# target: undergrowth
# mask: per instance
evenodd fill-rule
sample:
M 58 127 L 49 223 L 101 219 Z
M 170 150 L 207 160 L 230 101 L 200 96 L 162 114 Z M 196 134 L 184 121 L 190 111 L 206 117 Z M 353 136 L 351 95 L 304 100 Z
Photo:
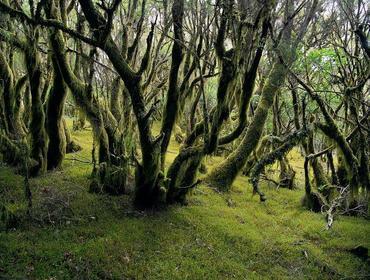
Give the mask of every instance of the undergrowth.
M 174 206 L 165 211 L 154 213 L 133 211 L 128 196 L 113 197 L 88 193 L 91 165 L 85 162 L 90 160 L 91 148 L 91 131 L 85 130 L 74 133 L 74 139 L 84 148 L 80 152 L 68 155 L 62 169 L 30 180 L 34 198 L 34 208 L 30 217 L 24 216 L 16 228 L 0 232 L 0 279 L 345 279 L 370 279 L 369 261 L 365 261 L 350 253 L 351 249 L 357 246 L 370 247 L 370 224 L 368 220 L 352 217 L 339 217 L 331 230 L 325 230 L 325 221 L 323 215 L 310 212 L 300 207 L 300 201 L 304 193 L 302 170 L 303 164 L 298 152 L 294 151 L 289 155 L 290 161 L 297 172 L 297 190 L 277 189 L 265 182 L 261 182 L 261 187 L 269 199 L 261 204 L 257 196 L 253 196 L 248 178 L 239 176 L 229 194 L 221 194 L 210 187 L 200 185 L 190 194 L 188 207 Z M 0 166 L 0 203 L 13 213 L 24 213 L 26 203 L 23 199 L 22 178 L 9 168 Z M 64 207 L 45 204 L 45 200 L 56 199 L 69 202 Z M 179 147 L 172 141 L 167 158 L 171 162 Z M 205 159 L 208 170 L 221 159 L 215 157 Z M 54 214 L 49 220 L 46 214 L 49 210 Z

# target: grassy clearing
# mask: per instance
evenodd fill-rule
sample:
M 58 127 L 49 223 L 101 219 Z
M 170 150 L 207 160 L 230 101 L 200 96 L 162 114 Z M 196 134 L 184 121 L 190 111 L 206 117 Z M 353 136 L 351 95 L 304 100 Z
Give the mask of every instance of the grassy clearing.
M 162 213 L 137 213 L 130 208 L 127 196 L 111 197 L 87 193 L 91 165 L 71 160 L 75 157 L 84 160 L 90 160 L 91 144 L 90 131 L 76 132 L 73 137 L 84 147 L 83 151 L 73 155 L 68 155 L 62 171 L 53 172 L 31 181 L 36 209 L 42 203 L 43 193 L 53 191 L 69 200 L 73 215 L 52 225 L 36 225 L 25 220 L 22 226 L 9 232 L 0 231 L 0 279 L 285 279 L 339 279 L 346 278 L 369 279 L 370 265 L 347 251 L 359 244 L 370 248 L 370 223 L 362 218 L 342 217 L 336 221 L 332 230 L 326 232 L 323 215 L 307 212 L 299 206 L 303 193 L 301 175 L 297 173 L 300 189 L 293 191 L 281 189 L 277 190 L 267 184 L 261 185 L 269 200 L 262 205 L 256 197 L 251 197 L 251 188 L 247 178 L 239 176 L 230 194 L 219 194 L 203 185 L 193 191 L 187 207 L 172 207 Z M 0 167 L 0 201 L 13 211 L 24 212 L 22 178 L 6 167 Z M 292 161 L 298 171 L 301 167 L 299 153 L 292 153 Z M 172 161 L 178 147 L 172 142 L 167 160 Z M 207 161 L 208 166 L 214 165 L 219 159 L 210 157 Z

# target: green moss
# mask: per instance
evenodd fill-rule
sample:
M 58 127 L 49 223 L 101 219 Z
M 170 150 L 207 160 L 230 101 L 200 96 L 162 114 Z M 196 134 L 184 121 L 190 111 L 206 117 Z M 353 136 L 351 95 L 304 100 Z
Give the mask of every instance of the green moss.
M 39 195 L 46 188 L 56 189 L 65 194 L 71 194 L 70 202 L 74 217 L 67 223 L 57 226 L 38 226 L 25 221 L 21 227 L 8 233 L 0 232 L 0 278 L 11 279 L 27 278 L 34 279 L 120 279 L 301 279 L 338 279 L 348 277 L 359 278 L 370 273 L 368 265 L 347 251 L 359 244 L 370 248 L 370 232 L 369 221 L 352 217 L 339 217 L 330 231 L 325 231 L 325 220 L 323 216 L 305 210 L 299 203 L 304 192 L 302 179 L 298 181 L 298 189 L 294 191 L 283 189 L 276 190 L 261 182 L 261 188 L 270 199 L 264 203 L 260 203 L 258 197 L 252 196 L 252 188 L 246 177 L 238 176 L 231 191 L 222 195 L 205 186 L 195 188 L 189 198 L 189 207 L 174 206 L 163 212 L 155 213 L 143 213 L 132 210 L 127 196 L 115 197 L 87 193 L 92 165 L 70 159 L 89 159 L 91 151 L 91 131 L 83 130 L 74 133 L 73 137 L 83 148 L 81 152 L 66 155 L 62 170 L 31 179 L 31 185 L 37 208 Z M 22 209 L 23 189 L 21 176 L 14 175 L 12 170 L 6 167 L 0 167 L 0 201 L 13 209 Z M 302 178 L 302 158 L 294 148 L 287 158 L 297 171 L 297 177 Z M 220 157 L 205 157 L 205 163 L 210 169 L 220 161 Z M 177 151 L 177 147 L 170 144 L 170 151 Z

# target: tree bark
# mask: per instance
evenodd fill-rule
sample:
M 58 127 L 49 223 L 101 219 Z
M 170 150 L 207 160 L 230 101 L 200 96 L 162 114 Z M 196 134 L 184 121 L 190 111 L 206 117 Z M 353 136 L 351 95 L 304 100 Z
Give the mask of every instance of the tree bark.
M 275 95 L 283 83 L 287 74 L 286 68 L 278 62 L 275 62 L 273 67 L 270 73 L 269 78 L 265 85 L 254 117 L 237 149 L 232 153 L 219 165 L 210 173 L 206 180 L 208 184 L 212 185 L 212 186 L 225 191 L 230 188 L 235 178 L 243 167 L 252 151 L 256 148 L 263 131 L 265 122 L 267 118 L 269 110 L 273 103 Z
M 54 70 L 54 75 L 53 86 L 50 92 L 47 104 L 47 113 L 46 128 L 49 139 L 48 154 L 48 170 L 52 170 L 57 168 L 61 168 L 62 162 L 64 158 L 66 151 L 67 142 L 66 141 L 66 133 L 64 127 L 63 121 L 64 105 L 67 94 L 67 88 L 64 82 L 62 74 L 61 74 L 55 57 L 52 57 L 53 64 Z M 54 56 L 55 54 L 51 55 Z
M 169 80 L 169 84 L 166 98 L 166 102 L 164 111 L 163 115 L 161 132 L 163 135 L 161 146 L 161 167 L 163 171 L 165 162 L 165 157 L 169 143 L 171 135 L 176 119 L 178 111 L 179 105 L 179 96 L 178 79 L 180 66 L 183 59 L 183 53 L 182 49 L 183 39 L 183 29 L 184 1 L 180 0 L 179 1 L 175 1 L 172 7 L 172 13 L 174 32 L 174 36 L 175 36 L 172 49 L 172 59 Z
M 29 175 L 33 176 L 38 175 L 46 172 L 47 168 L 47 152 L 48 140 L 45 128 L 45 116 L 41 94 L 42 96 L 41 87 L 41 68 L 39 55 L 36 49 L 36 40 L 34 39 L 29 41 L 30 45 L 25 53 L 25 60 L 27 68 L 30 86 L 31 96 L 32 98 L 30 131 L 31 137 L 31 158 L 35 159 L 39 164 L 32 169 Z

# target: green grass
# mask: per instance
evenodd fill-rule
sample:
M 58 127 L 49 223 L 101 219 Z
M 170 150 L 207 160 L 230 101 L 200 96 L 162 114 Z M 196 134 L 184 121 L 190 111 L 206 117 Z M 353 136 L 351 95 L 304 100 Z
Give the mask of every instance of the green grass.
M 358 279 L 370 277 L 370 265 L 347 251 L 359 244 L 370 248 L 370 224 L 367 220 L 351 217 L 339 217 L 330 231 L 325 230 L 324 216 L 304 210 L 299 204 L 303 194 L 301 174 L 297 175 L 300 188 L 294 191 L 278 189 L 263 183 L 262 188 L 268 197 L 267 203 L 262 204 L 251 193 L 251 187 L 246 177 L 238 177 L 231 192 L 227 194 L 220 194 L 205 186 L 195 189 L 189 197 L 189 205 L 185 207 L 175 206 L 158 213 L 140 213 L 132 210 L 127 196 L 115 197 L 87 193 L 91 168 L 90 164 L 69 160 L 74 157 L 83 160 L 89 160 L 91 152 L 91 131 L 82 131 L 74 134 L 74 138 L 84 147 L 83 151 L 66 157 L 63 169 L 31 180 L 36 210 L 45 189 L 54 190 L 70 199 L 73 216 L 54 225 L 39 225 L 24 219 L 20 227 L 9 232 L 0 231 L 0 279 L 342 279 L 348 277 Z M 23 199 L 22 177 L 14 174 L 14 170 L 7 167 L 0 167 L 0 199 L 11 211 L 22 213 L 25 207 Z M 172 141 L 167 159 L 169 163 L 174 156 L 178 146 Z M 302 167 L 298 153 L 292 153 L 292 161 L 297 170 Z M 213 166 L 220 158 L 207 158 L 207 166 Z

